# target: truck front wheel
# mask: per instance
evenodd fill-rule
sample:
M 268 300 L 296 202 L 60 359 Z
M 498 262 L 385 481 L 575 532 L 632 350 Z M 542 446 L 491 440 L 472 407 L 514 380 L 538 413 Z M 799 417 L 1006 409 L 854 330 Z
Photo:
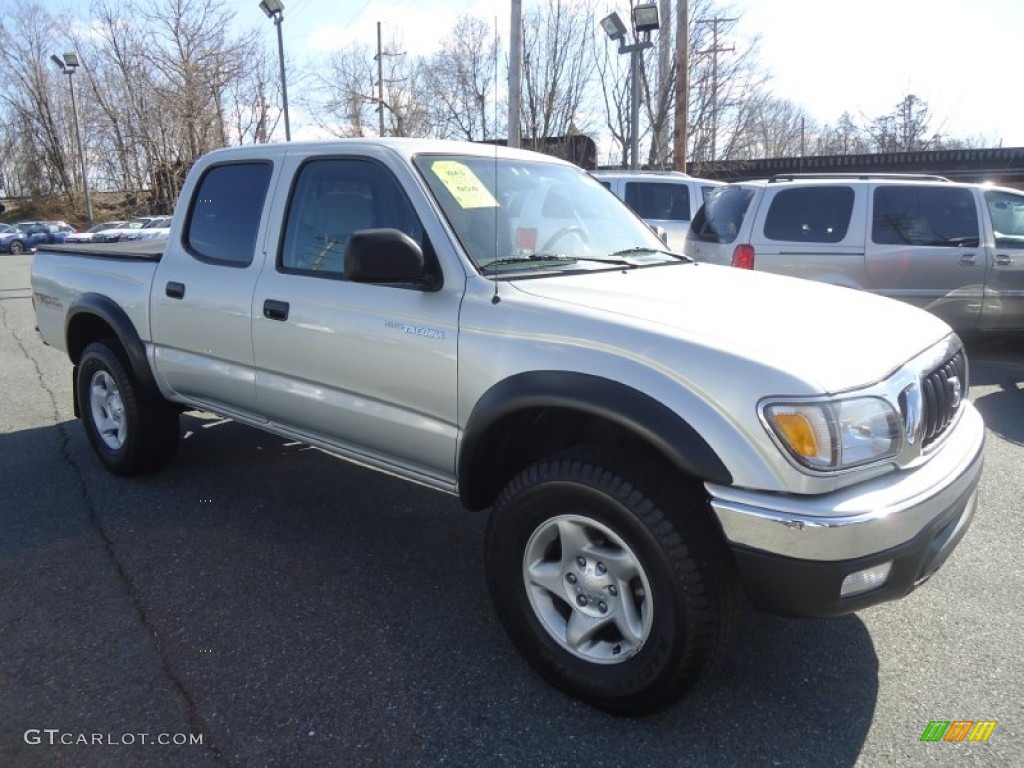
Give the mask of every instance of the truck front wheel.
M 735 574 L 721 541 L 715 537 L 706 516 L 691 506 L 703 502 L 668 493 L 666 485 L 639 472 L 618 473 L 622 463 L 610 457 L 568 454 L 539 462 L 523 471 L 504 488 L 492 511 L 487 534 L 487 579 L 496 610 L 517 648 L 546 679 L 569 694 L 616 714 L 645 714 L 667 706 L 690 688 L 721 654 L 735 624 L 739 595 Z
M 103 463 L 113 472 L 123 475 L 134 475 L 156 470 L 168 462 L 176 450 L 179 434 L 178 412 L 158 395 L 144 390 L 107 341 L 90 343 L 84 350 L 77 366 L 76 383 L 79 411 L 92 446 Z

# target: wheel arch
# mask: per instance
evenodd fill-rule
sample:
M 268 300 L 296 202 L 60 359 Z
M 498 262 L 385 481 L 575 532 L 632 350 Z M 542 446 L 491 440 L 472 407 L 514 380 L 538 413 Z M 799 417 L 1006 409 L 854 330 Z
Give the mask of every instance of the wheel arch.
M 611 442 L 629 450 L 643 452 L 692 478 L 727 485 L 732 483 L 732 476 L 722 460 L 698 432 L 682 417 L 654 398 L 627 385 L 596 375 L 564 371 L 536 371 L 513 375 L 492 386 L 477 402 L 468 420 L 458 453 L 457 472 L 460 500 L 471 511 L 488 508 L 507 481 L 532 462 L 575 445 Z
M 65 336 L 68 356 L 73 364 L 77 366 L 83 352 L 90 343 L 111 337 L 117 341 L 120 353 L 141 387 L 150 391 L 159 391 L 147 358 L 145 346 L 136 328 L 122 307 L 108 297 L 94 293 L 84 293 L 74 301 L 68 311 L 65 326 Z

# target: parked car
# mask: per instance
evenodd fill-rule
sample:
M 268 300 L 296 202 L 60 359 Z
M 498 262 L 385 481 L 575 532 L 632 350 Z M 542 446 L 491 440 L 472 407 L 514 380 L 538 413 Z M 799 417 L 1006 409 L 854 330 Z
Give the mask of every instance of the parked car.
M 121 241 L 130 241 L 154 239 L 158 239 L 167 236 L 170 230 L 171 217 L 158 217 L 153 219 L 143 226 L 124 233 L 121 237 Z
M 67 244 L 93 242 L 96 234 L 105 231 L 117 228 L 122 226 L 127 222 L 123 221 L 107 221 L 93 226 L 83 232 L 72 233 L 67 235 L 64 242 Z
M 94 243 L 110 243 L 117 242 L 143 228 L 151 222 L 159 218 L 165 218 L 167 217 L 147 216 L 133 218 L 121 226 L 96 233 L 93 240 Z
M 48 244 L 63 243 L 69 233 L 74 232 L 74 228 L 62 221 L 25 221 L 13 224 L 13 230 L 0 234 L 0 252 L 8 252 L 14 254 L 19 254 L 34 250 L 39 244 Z
M 30 279 L 40 338 L 70 357 L 75 409 L 97 458 L 114 473 L 132 476 L 166 466 L 180 443 L 180 411 L 204 409 L 458 497 L 469 510 L 489 510 L 484 563 L 495 610 L 516 646 L 546 679 L 597 707 L 629 715 L 652 711 L 680 697 L 724 654 L 744 593 L 758 606 L 786 615 L 833 616 L 902 597 L 929 578 L 953 552 L 976 512 L 986 427 L 968 396 L 968 362 L 961 341 L 942 320 L 905 304 L 813 282 L 693 262 L 665 246 L 637 216 L 586 173 L 565 161 L 521 150 L 471 143 L 404 139 L 352 139 L 321 143 L 261 144 L 215 151 L 197 160 L 187 175 L 166 241 L 39 249 Z M 856 322 L 819 322 L 833 315 Z
M 693 177 L 683 173 L 671 171 L 594 171 L 592 175 L 621 199 L 636 213 L 653 226 L 660 227 L 667 235 L 667 243 L 672 249 L 682 252 L 686 233 L 693 217 L 712 191 L 724 185 L 723 182 Z
M 734 184 L 718 189 L 696 216 L 686 241 L 685 253 L 694 259 L 805 278 L 864 290 L 908 302 L 932 312 L 959 330 L 1024 330 L 1024 192 L 981 184 L 954 183 L 936 176 L 793 175 Z

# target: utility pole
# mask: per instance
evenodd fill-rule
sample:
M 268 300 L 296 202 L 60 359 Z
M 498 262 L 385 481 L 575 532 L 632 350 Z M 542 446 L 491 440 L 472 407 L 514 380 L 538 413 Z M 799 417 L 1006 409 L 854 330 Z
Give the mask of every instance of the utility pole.
M 687 172 L 689 67 L 689 37 L 688 0 L 678 0 L 677 7 L 676 38 L 676 106 L 674 144 L 673 153 L 675 170 Z
M 379 136 L 384 137 L 384 108 L 385 104 L 383 96 L 383 58 L 387 56 L 403 56 L 406 52 L 386 52 L 382 50 L 381 22 L 377 22 L 377 52 L 374 58 L 377 63 L 377 95 L 376 99 L 379 119 Z M 396 118 L 398 132 L 392 135 L 402 135 L 402 130 L 400 115 L 391 109 L 392 113 Z M 404 78 L 389 78 L 389 83 L 399 81 Z M 374 101 L 374 96 L 364 97 L 369 101 Z
M 508 129 L 507 146 L 512 147 L 521 147 L 520 124 L 522 49 L 522 0 L 512 0 L 511 5 L 508 99 L 508 113 L 507 117 Z
M 377 54 L 376 56 L 378 73 L 378 105 L 379 127 L 379 136 L 383 137 L 384 133 L 383 92 L 383 74 L 382 65 L 383 59 L 381 29 L 381 22 L 377 21 Z
M 736 48 L 731 45 L 727 48 L 719 45 L 719 25 L 737 21 L 737 18 L 717 18 L 696 21 L 697 24 L 711 24 L 713 32 L 713 47 L 700 53 L 712 53 L 712 93 L 713 105 L 711 119 L 711 145 L 710 160 L 714 161 L 717 157 L 717 137 L 719 102 L 718 54 L 724 52 L 733 52 Z
M 659 31 L 658 68 L 658 88 L 659 94 L 656 101 L 658 107 L 657 114 L 662 117 L 660 126 L 653 138 L 655 151 L 652 160 L 663 168 L 669 152 L 669 123 L 667 109 L 663 112 L 661 107 L 663 103 L 667 108 L 668 87 L 671 77 L 671 31 L 672 25 L 671 0 L 660 0 L 659 18 L 664 22 Z

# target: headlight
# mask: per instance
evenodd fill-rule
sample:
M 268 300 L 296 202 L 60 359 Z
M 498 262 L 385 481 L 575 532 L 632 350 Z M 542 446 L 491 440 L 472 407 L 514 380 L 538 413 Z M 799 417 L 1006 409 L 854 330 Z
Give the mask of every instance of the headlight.
M 901 447 L 901 426 L 895 410 L 886 400 L 875 397 L 864 397 L 827 403 L 771 403 L 763 407 L 764 420 L 778 440 L 797 461 L 810 469 L 828 471 L 851 468 L 881 460 L 896 455 Z

